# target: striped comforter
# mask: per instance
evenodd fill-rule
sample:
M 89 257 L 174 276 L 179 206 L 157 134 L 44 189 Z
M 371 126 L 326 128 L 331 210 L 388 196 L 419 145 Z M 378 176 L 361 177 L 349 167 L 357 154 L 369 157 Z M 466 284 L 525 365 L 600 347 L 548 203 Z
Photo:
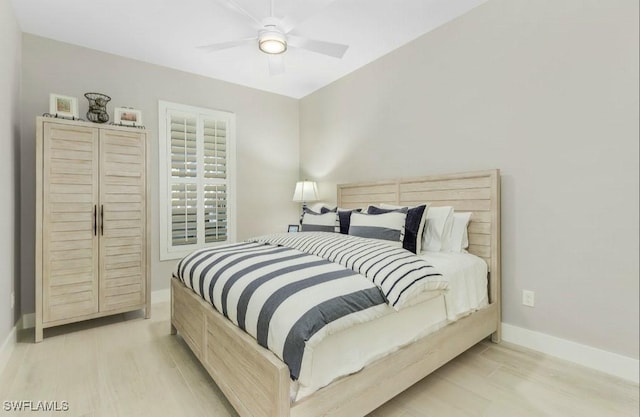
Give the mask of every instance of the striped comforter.
M 313 338 L 321 338 L 332 332 L 388 314 L 387 304 L 398 309 L 410 298 L 426 290 L 438 291 L 446 289 L 449 283 L 427 263 L 404 249 L 394 247 L 382 242 L 333 233 L 304 232 L 264 236 L 241 243 L 200 250 L 185 257 L 177 264 L 174 275 L 236 325 L 254 337 L 260 345 L 272 351 L 289 366 L 292 380 L 298 379 L 306 342 Z

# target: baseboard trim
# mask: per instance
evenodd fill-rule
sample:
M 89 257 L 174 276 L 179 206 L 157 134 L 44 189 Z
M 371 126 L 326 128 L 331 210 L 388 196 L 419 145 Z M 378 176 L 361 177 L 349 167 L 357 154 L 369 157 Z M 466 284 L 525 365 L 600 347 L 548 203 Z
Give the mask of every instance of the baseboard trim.
M 2 374 L 5 368 L 8 363 L 12 353 L 17 343 L 17 326 L 14 326 L 9 333 L 6 338 L 2 343 L 0 347 L 0 374 Z
M 502 340 L 571 362 L 621 378 L 638 384 L 640 379 L 639 360 L 556 337 L 505 323 L 502 323 Z

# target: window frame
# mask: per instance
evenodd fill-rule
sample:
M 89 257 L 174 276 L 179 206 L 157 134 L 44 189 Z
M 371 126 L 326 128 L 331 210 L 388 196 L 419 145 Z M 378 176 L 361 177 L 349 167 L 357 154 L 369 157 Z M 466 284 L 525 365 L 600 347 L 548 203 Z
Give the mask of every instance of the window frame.
M 236 117 L 234 113 L 204 108 L 159 100 L 158 104 L 159 128 L 159 213 L 160 235 L 160 261 L 179 259 L 198 249 L 217 246 L 235 242 L 237 234 L 236 177 Z M 226 165 L 227 237 L 227 241 L 205 243 L 204 234 L 205 217 L 204 212 L 204 185 L 215 184 L 204 179 L 204 144 L 202 128 L 205 118 L 227 122 L 226 141 Z M 183 181 L 174 181 L 171 175 L 171 155 L 170 114 L 180 114 L 196 118 L 197 129 L 197 175 L 194 180 Z M 192 183 L 197 184 L 198 201 L 197 210 L 197 243 L 188 245 L 172 245 L 172 227 L 171 218 L 172 200 L 171 193 L 173 183 Z

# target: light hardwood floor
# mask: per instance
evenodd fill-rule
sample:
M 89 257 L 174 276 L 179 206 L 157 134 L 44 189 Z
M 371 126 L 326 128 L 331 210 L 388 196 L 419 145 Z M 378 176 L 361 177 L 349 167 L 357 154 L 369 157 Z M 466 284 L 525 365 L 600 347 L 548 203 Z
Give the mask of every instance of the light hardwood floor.
M 70 412 L 32 413 L 8 412 L 0 407 L 0 415 L 116 417 L 208 416 L 217 417 L 238 416 L 180 337 L 169 336 L 169 304 L 154 304 L 152 318 L 146 321 L 140 311 L 46 330 L 44 343 L 33 344 L 33 330 L 24 332 L 9 362 L 0 378 L 0 400 L 69 401 Z M 503 343 L 498 345 L 483 341 L 368 416 L 371 417 L 428 417 L 497 416 L 516 417 L 539 416 L 569 416 L 592 417 L 639 416 L 639 387 L 633 384 L 565 362 Z

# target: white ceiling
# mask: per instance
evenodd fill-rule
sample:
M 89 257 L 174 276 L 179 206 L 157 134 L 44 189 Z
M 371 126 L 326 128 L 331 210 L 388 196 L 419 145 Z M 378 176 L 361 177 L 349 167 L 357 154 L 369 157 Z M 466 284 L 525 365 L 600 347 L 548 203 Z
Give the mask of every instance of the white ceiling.
M 470 10 L 487 0 L 54 0 L 12 0 L 22 31 L 29 33 L 118 55 L 297 98 L 303 97 Z M 292 34 L 319 40 L 347 44 L 349 48 L 342 60 L 291 47 L 284 55 L 286 73 L 269 76 L 267 56 L 258 50 L 257 43 L 215 52 L 205 52 L 195 47 L 213 43 L 253 37 L 257 35 L 256 23 L 228 6 L 234 1 L 251 14 L 261 20 L 269 15 L 273 1 L 274 16 L 290 18 L 296 23 Z

